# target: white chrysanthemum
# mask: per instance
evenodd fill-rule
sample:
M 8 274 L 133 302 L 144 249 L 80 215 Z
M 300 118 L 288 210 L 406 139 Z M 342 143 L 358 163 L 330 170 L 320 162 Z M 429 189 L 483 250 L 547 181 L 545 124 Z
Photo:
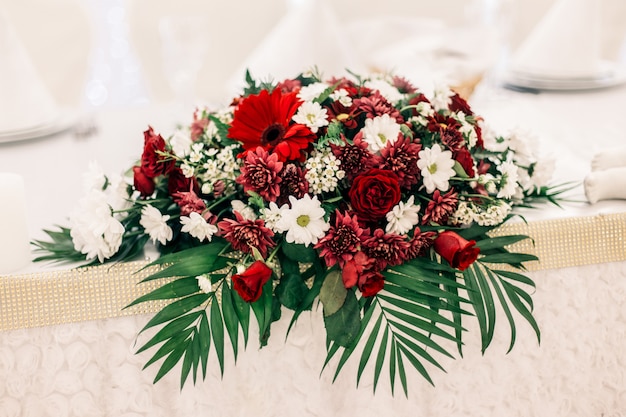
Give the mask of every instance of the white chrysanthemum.
M 99 164 L 95 161 L 91 161 L 88 166 L 88 171 L 84 173 L 82 178 L 83 182 L 83 188 L 87 193 L 91 190 L 103 190 L 107 183 L 107 178 Z
M 436 85 L 433 94 L 431 101 L 433 108 L 437 111 L 444 110 L 448 110 L 449 106 L 452 102 L 451 98 L 455 93 L 451 90 L 450 90 L 448 86 L 440 85 Z
M 555 158 L 542 158 L 537 161 L 534 166 L 532 174 L 531 179 L 535 188 L 539 188 L 547 186 L 552 177 L 554 173 L 555 167 Z
M 207 294 L 211 293 L 213 289 L 212 284 L 208 276 L 204 275 L 199 275 L 201 276 L 196 276 L 196 279 L 199 287 L 201 291 Z
M 499 198 L 510 198 L 515 195 L 518 189 L 518 167 L 511 161 L 505 161 L 497 167 L 498 171 L 502 174 L 500 178 L 499 185 L 499 190 L 497 196 Z
M 175 154 L 180 157 L 186 157 L 189 153 L 193 142 L 191 138 L 190 132 L 187 130 L 177 129 L 169 140 L 170 145 L 174 153 Z
M 472 124 L 468 122 L 465 114 L 461 111 L 453 115 L 456 120 L 462 125 L 459 130 L 463 135 L 467 142 L 469 149 L 473 148 L 476 144 L 478 140 L 478 136 L 475 128 Z
M 301 88 L 297 95 L 299 99 L 300 99 L 306 102 L 308 101 L 312 101 L 320 96 L 329 86 L 325 83 L 317 82 Z
M 418 214 L 420 209 L 420 205 L 414 205 L 414 197 L 412 194 L 405 203 L 401 201 L 396 205 L 395 205 L 391 211 L 386 214 L 386 218 L 388 222 L 385 232 L 390 233 L 405 234 L 412 230 L 414 226 L 419 223 L 419 218 Z
M 393 104 L 395 104 L 404 98 L 403 94 L 394 86 L 387 81 L 383 79 L 374 79 L 366 82 L 365 86 L 373 90 L 378 90 L 381 95 L 388 101 Z
M 123 235 L 125 230 L 123 226 L 118 220 L 113 217 L 111 208 L 107 202 L 107 196 L 103 191 L 93 190 L 80 200 L 78 208 L 70 217 L 70 234 L 75 249 L 80 252 L 86 255 L 86 259 L 89 260 L 97 258 L 101 262 L 117 253 L 121 244 Z
M 299 107 L 297 113 L 291 118 L 294 122 L 305 125 L 310 128 L 313 133 L 317 133 L 320 127 L 326 126 L 328 125 L 327 114 L 327 110 L 321 107 L 320 103 L 306 101 Z
M 109 184 L 107 188 L 109 205 L 111 206 L 112 210 L 120 212 L 117 216 L 126 217 L 127 215 L 126 209 L 132 207 L 132 202 L 130 199 L 128 186 L 130 186 L 121 175 L 116 174 L 109 177 Z
M 240 200 L 231 200 L 231 206 L 233 210 L 238 212 L 247 220 L 256 220 L 257 216 L 253 209 Z
M 282 212 L 278 227 L 287 232 L 285 238 L 287 242 L 292 243 L 308 245 L 317 243 L 318 240 L 323 237 L 329 228 L 329 224 L 324 219 L 325 212 L 316 196 L 312 198 L 306 193 L 304 197 L 298 200 L 293 196 L 289 197 L 291 208 L 286 207 Z
M 449 188 L 449 181 L 455 174 L 453 167 L 455 162 L 450 151 L 446 150 L 442 150 L 438 144 L 434 144 L 431 148 L 425 148 L 419 152 L 419 158 L 417 162 L 418 168 L 420 168 L 424 183 L 427 193 L 432 194 L 437 188 L 441 191 L 447 191 Z
M 187 216 L 181 216 L 180 221 L 183 226 L 181 230 L 202 242 L 206 239 L 211 242 L 212 236 L 219 230 L 216 226 L 207 222 L 198 212 L 192 212 Z
M 157 240 L 164 245 L 173 238 L 173 230 L 167 223 L 170 217 L 169 215 L 162 215 L 158 209 L 150 205 L 147 205 L 142 208 L 140 221 L 140 225 L 143 226 L 145 230 L 155 244 Z
M 265 223 L 265 226 L 271 230 L 276 233 L 281 233 L 285 231 L 278 227 L 278 223 L 283 215 L 281 215 L 282 211 L 275 202 L 270 202 L 269 207 L 262 209 L 262 217 Z M 287 205 L 283 205 L 282 209 L 287 209 Z
M 384 115 L 366 119 L 365 121 L 365 125 L 361 131 L 363 134 L 363 139 L 368 145 L 368 149 L 373 152 L 377 152 L 386 147 L 388 143 L 395 143 L 400 132 L 400 125 L 392 118 L 387 114 Z
M 346 107 L 350 107 L 352 104 L 352 99 L 349 95 L 348 91 L 344 89 L 338 89 L 340 90 L 335 90 L 330 96 L 331 100 L 337 101 L 342 105 Z

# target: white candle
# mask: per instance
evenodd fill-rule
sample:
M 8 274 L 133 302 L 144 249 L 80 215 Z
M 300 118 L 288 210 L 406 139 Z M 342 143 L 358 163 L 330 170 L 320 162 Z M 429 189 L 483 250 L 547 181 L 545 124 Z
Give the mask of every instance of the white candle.
M 22 177 L 13 173 L 0 173 L 0 274 L 6 274 L 17 270 L 27 265 L 31 259 L 29 243 L 29 237 L 26 218 L 25 189 Z

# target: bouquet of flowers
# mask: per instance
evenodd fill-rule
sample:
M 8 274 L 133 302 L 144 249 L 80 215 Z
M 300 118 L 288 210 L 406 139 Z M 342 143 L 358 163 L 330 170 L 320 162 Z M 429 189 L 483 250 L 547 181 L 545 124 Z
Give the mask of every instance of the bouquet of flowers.
M 195 383 L 200 370 L 205 376 L 210 349 L 214 350 L 223 373 L 225 345 L 229 342 L 236 358 L 241 336 L 247 345 L 251 320 L 258 321 L 260 346 L 267 344 L 272 323 L 280 319 L 283 308 L 292 310 L 290 329 L 303 312 L 321 307 L 326 330 L 327 359 L 323 367 L 336 363 L 336 376 L 353 353 L 360 355 L 357 382 L 369 365 L 376 386 L 384 364 L 388 365 L 392 388 L 397 378 L 407 393 L 406 365 L 411 366 L 432 383 L 428 367 L 442 368 L 436 355 L 452 357 L 451 349 L 463 349 L 464 321 L 470 315 L 479 322 L 483 350 L 489 346 L 494 333 L 496 306 L 499 302 L 511 328 L 511 349 L 515 340 L 517 316 L 528 322 L 539 339 L 540 331 L 532 315 L 534 282 L 523 274 L 523 262 L 537 260 L 533 255 L 510 252 L 506 247 L 528 236 L 490 237 L 489 232 L 511 218 L 516 206 L 531 206 L 540 201 L 557 201 L 558 189 L 547 186 L 549 165 L 537 160 L 519 133 L 498 137 L 456 92 L 441 87 L 428 98 L 403 77 L 382 74 L 363 77 L 356 75 L 325 79 L 313 71 L 279 82 L 259 82 L 247 74 L 245 91 L 223 110 L 195 109 L 192 122 L 166 139 L 149 127 L 144 133 L 145 143 L 140 160 L 124 177 L 91 176 L 94 187 L 70 221 L 70 227 L 48 232 L 51 241 L 35 241 L 45 259 L 87 260 L 93 262 L 134 259 L 147 243 L 155 245 L 162 255 L 149 265 L 161 267 L 145 281 L 162 280 L 161 286 L 134 301 L 171 300 L 141 331 L 161 327 L 139 350 L 157 349 L 147 365 L 161 360 L 155 383 L 181 361 L 181 387 L 191 375 Z

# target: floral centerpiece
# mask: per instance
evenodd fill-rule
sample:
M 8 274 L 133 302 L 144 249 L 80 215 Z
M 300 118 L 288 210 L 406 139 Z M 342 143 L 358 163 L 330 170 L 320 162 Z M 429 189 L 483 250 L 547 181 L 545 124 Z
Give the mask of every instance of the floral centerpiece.
M 257 82 L 247 73 L 245 91 L 223 110 L 196 109 L 192 123 L 166 138 L 148 127 L 142 156 L 126 177 L 94 176 L 95 187 L 82 202 L 69 227 L 47 232 L 52 240 L 34 242 L 44 254 L 39 259 L 87 260 L 94 263 L 135 258 L 148 243 L 156 246 L 162 255 L 149 265 L 162 267 L 145 281 L 162 280 L 162 286 L 133 301 L 171 300 L 142 330 L 161 327 L 139 350 L 157 349 L 148 364 L 161 361 L 155 383 L 181 361 L 181 384 L 207 371 L 209 350 L 214 350 L 223 373 L 227 340 L 237 357 L 241 336 L 247 345 L 251 320 L 258 321 L 260 346 L 267 344 L 273 322 L 280 319 L 284 309 L 292 310 L 291 325 L 295 325 L 302 312 L 322 307 L 327 339 L 327 365 L 334 359 L 337 374 L 353 354 L 359 354 L 358 380 L 368 366 L 372 367 L 375 387 L 384 364 L 389 367 L 392 387 L 396 378 L 407 393 L 406 366 L 411 366 L 432 383 L 428 367 L 441 368 L 437 355 L 452 357 L 449 345 L 461 352 L 465 321 L 470 316 L 479 322 L 483 351 L 492 341 L 497 302 L 510 323 L 513 348 L 518 315 L 533 328 L 539 340 L 540 331 L 532 315 L 532 280 L 523 274 L 523 262 L 537 260 L 533 255 L 510 252 L 507 247 L 527 236 L 490 237 L 489 232 L 512 217 L 515 206 L 528 206 L 545 199 L 554 202 L 559 190 L 547 186 L 544 166 L 534 158 L 518 135 L 499 136 L 490 131 L 462 97 L 447 88 L 438 89 L 428 98 L 403 77 L 385 75 L 325 79 L 313 71 L 281 82 Z

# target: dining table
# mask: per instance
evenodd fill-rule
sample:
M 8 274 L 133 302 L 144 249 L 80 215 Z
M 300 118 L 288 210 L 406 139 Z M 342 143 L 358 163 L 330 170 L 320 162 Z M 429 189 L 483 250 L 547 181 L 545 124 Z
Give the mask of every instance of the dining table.
M 393 416 L 626 417 L 626 200 L 612 199 L 591 204 L 585 196 L 584 179 L 590 174 L 593 155 L 607 149 L 626 149 L 626 131 L 623 126 L 626 84 L 570 92 L 525 88 L 512 89 L 486 78 L 477 86 L 470 100 L 473 110 L 496 130 L 521 129 L 532 133 L 541 156 L 554 160 L 553 184 L 567 184 L 562 203 L 518 211 L 519 216 L 502 226 L 501 233 L 526 234 L 532 238 L 520 243 L 522 249 L 540 258 L 525 265 L 534 283 L 534 315 L 541 330 L 540 341 L 527 323 L 519 321 L 514 349 L 508 350 L 511 332 L 504 315 L 499 313 L 493 343 L 482 353 L 478 323 L 469 317 L 463 322 L 467 331 L 462 355 L 440 360 L 445 371 L 431 370 L 432 385 L 416 372 L 407 371 L 408 389 L 406 395 L 398 385 L 392 393 L 388 375 L 383 375 L 375 390 L 367 371 L 357 385 L 358 359 L 353 357 L 335 378 L 334 361 L 325 367 L 326 343 L 321 307 L 301 315 L 288 332 L 290 312 L 273 324 L 270 342 L 261 348 L 253 334 L 236 359 L 227 351 L 223 374 L 212 352 L 206 375 L 181 387 L 178 367 L 154 384 L 158 365 L 144 366 L 152 352 L 136 352 L 150 334 L 138 334 L 161 305 L 157 302 L 125 308 L 132 300 L 149 291 L 151 284 L 138 284 L 150 272 L 141 268 L 156 256 L 148 250 L 137 261 L 86 267 L 70 263 L 28 262 L 17 270 L 0 275 L 0 416 L 106 416 L 125 417 L 148 416 Z M 147 102 L 141 105 L 92 109 L 88 111 L 65 110 L 74 122 L 52 135 L 0 142 L 0 172 L 16 173 L 24 179 L 26 217 L 30 240 L 46 239 L 45 231 L 68 225 L 68 218 L 85 192 L 83 175 L 95 162 L 104 173 L 121 174 L 136 164 L 143 148 L 143 132 L 150 126 L 167 138 L 178 124 L 192 123 L 192 108 L 185 119 L 176 103 Z M 1 205 L 11 204 L 7 196 L 0 195 Z

